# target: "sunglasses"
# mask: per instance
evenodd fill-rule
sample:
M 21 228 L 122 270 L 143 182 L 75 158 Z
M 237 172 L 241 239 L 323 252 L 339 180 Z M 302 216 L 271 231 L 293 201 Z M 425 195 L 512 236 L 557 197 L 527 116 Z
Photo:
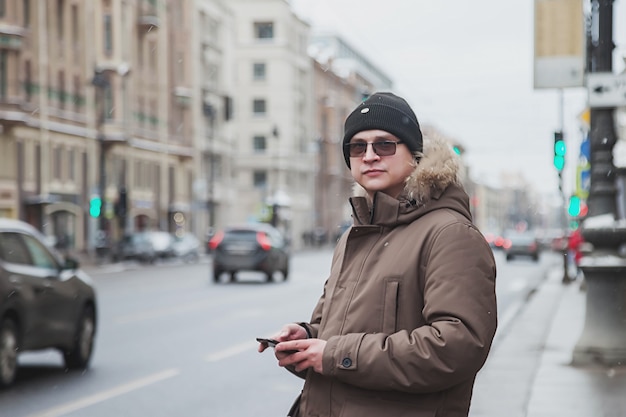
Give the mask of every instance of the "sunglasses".
M 367 146 L 371 144 L 374 151 L 378 156 L 390 156 L 395 154 L 397 146 L 402 141 L 380 141 L 376 142 L 356 142 L 343 145 L 348 149 L 350 157 L 359 157 L 363 156 L 366 152 Z

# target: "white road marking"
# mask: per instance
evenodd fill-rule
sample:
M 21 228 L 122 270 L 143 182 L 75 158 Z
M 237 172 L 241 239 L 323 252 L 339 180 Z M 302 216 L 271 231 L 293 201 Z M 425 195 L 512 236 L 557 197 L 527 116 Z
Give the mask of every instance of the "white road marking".
M 170 369 L 142 378 L 141 378 L 105 391 L 54 407 L 44 411 L 29 415 L 28 417 L 59 417 L 110 399 L 141 388 L 178 375 L 181 372 L 177 369 Z
M 208 354 L 205 358 L 205 361 L 210 362 L 215 362 L 243 353 L 247 351 L 252 351 L 256 352 L 256 348 L 258 347 L 258 342 L 252 338 L 252 340 L 240 343 L 241 344 L 234 345 L 222 350 Z M 271 335 L 275 333 L 277 329 L 274 329 L 268 332 L 257 334 L 256 337 L 270 337 L 266 335 Z
M 253 340 L 252 341 L 241 343 L 216 352 L 210 354 L 205 357 L 206 362 L 215 362 L 237 355 L 246 351 L 254 351 L 256 347 L 259 343 Z

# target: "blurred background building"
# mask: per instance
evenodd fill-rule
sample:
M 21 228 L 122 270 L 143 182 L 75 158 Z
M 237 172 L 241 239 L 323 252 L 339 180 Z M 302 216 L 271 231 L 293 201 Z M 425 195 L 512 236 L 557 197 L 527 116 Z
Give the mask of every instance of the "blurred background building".
M 393 82 L 380 65 L 333 33 L 318 33 L 294 13 L 287 0 L 58 0 L 52 1 L 2 0 L 0 10 L 0 216 L 26 220 L 48 235 L 65 241 L 70 249 L 91 253 L 103 239 L 116 242 L 126 233 L 149 229 L 192 232 L 202 240 L 214 230 L 229 224 L 261 220 L 275 224 L 299 249 L 313 232 L 330 243 L 350 220 L 347 200 L 353 184 L 340 150 L 344 117 L 372 92 L 393 89 Z M 525 224 L 529 227 L 549 227 L 554 209 L 517 178 L 504 179 L 504 189 L 472 182 L 469 168 L 464 178 L 478 226 L 487 230 L 501 230 Z M 462 139 L 450 141 L 463 150 Z

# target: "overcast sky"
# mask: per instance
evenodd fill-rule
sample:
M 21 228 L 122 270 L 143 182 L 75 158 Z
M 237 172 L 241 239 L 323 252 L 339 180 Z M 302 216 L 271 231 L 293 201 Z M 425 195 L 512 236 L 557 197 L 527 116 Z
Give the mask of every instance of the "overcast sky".
M 333 29 L 393 79 L 395 92 L 405 97 L 413 107 L 421 124 L 432 124 L 465 146 L 467 151 L 465 156 L 474 178 L 478 182 L 498 184 L 501 172 L 519 173 L 541 193 L 557 193 L 557 175 L 552 163 L 553 132 L 561 127 L 559 93 L 555 90 L 535 90 L 533 86 L 533 0 L 290 0 L 294 10 L 314 27 Z M 564 129 L 568 146 L 568 163 L 566 167 L 566 189 L 573 188 L 575 159 L 582 137 L 578 116 L 586 108 L 586 90 L 582 88 L 564 90 Z M 626 0 L 615 0 L 613 5 L 614 19 L 614 41 L 617 46 L 614 56 L 614 73 L 625 70 L 622 56 L 626 54 Z

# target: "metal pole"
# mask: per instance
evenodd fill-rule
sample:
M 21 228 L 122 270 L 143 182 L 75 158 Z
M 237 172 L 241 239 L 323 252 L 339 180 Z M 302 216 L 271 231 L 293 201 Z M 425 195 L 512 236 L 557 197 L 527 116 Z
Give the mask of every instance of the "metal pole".
M 590 138 L 591 154 L 590 187 L 588 203 L 590 217 L 603 214 L 616 214 L 616 201 L 615 170 L 612 152 L 616 139 L 613 122 L 613 108 L 590 108 Z M 597 34 L 592 34 L 592 53 L 591 72 L 612 72 L 612 53 L 614 46 L 612 38 L 613 12 L 612 14 L 613 0 L 592 0 L 592 9 L 598 22 L 596 26 Z
M 563 234 L 564 238 L 562 252 L 563 270 L 562 283 L 571 283 L 568 268 L 568 254 L 569 248 L 568 241 L 569 229 L 568 224 L 566 196 L 565 196 L 563 184 L 563 177 L 562 172 L 558 172 L 559 182 L 558 186 L 559 186 L 561 201 L 561 205 Z M 559 91 L 559 119 L 560 131 L 563 136 L 563 140 L 565 140 L 564 127 L 564 92 L 562 88 Z
M 575 347 L 572 361 L 573 365 L 586 365 L 594 363 L 610 366 L 626 363 L 626 278 L 626 261 L 619 255 L 619 248 L 626 240 L 626 227 L 616 221 L 617 215 L 616 169 L 613 163 L 613 150 L 616 140 L 612 108 L 591 108 L 590 136 L 591 156 L 591 180 L 588 203 L 590 217 L 607 217 L 605 221 L 588 223 L 587 219 L 583 222 L 582 233 L 585 240 L 593 245 L 593 251 L 588 255 L 583 256 L 580 264 L 587 285 L 585 321 L 583 331 Z M 592 0 L 592 30 L 591 37 L 592 55 L 590 65 L 590 72 L 612 72 L 612 51 L 614 47 L 612 38 L 613 0 Z

